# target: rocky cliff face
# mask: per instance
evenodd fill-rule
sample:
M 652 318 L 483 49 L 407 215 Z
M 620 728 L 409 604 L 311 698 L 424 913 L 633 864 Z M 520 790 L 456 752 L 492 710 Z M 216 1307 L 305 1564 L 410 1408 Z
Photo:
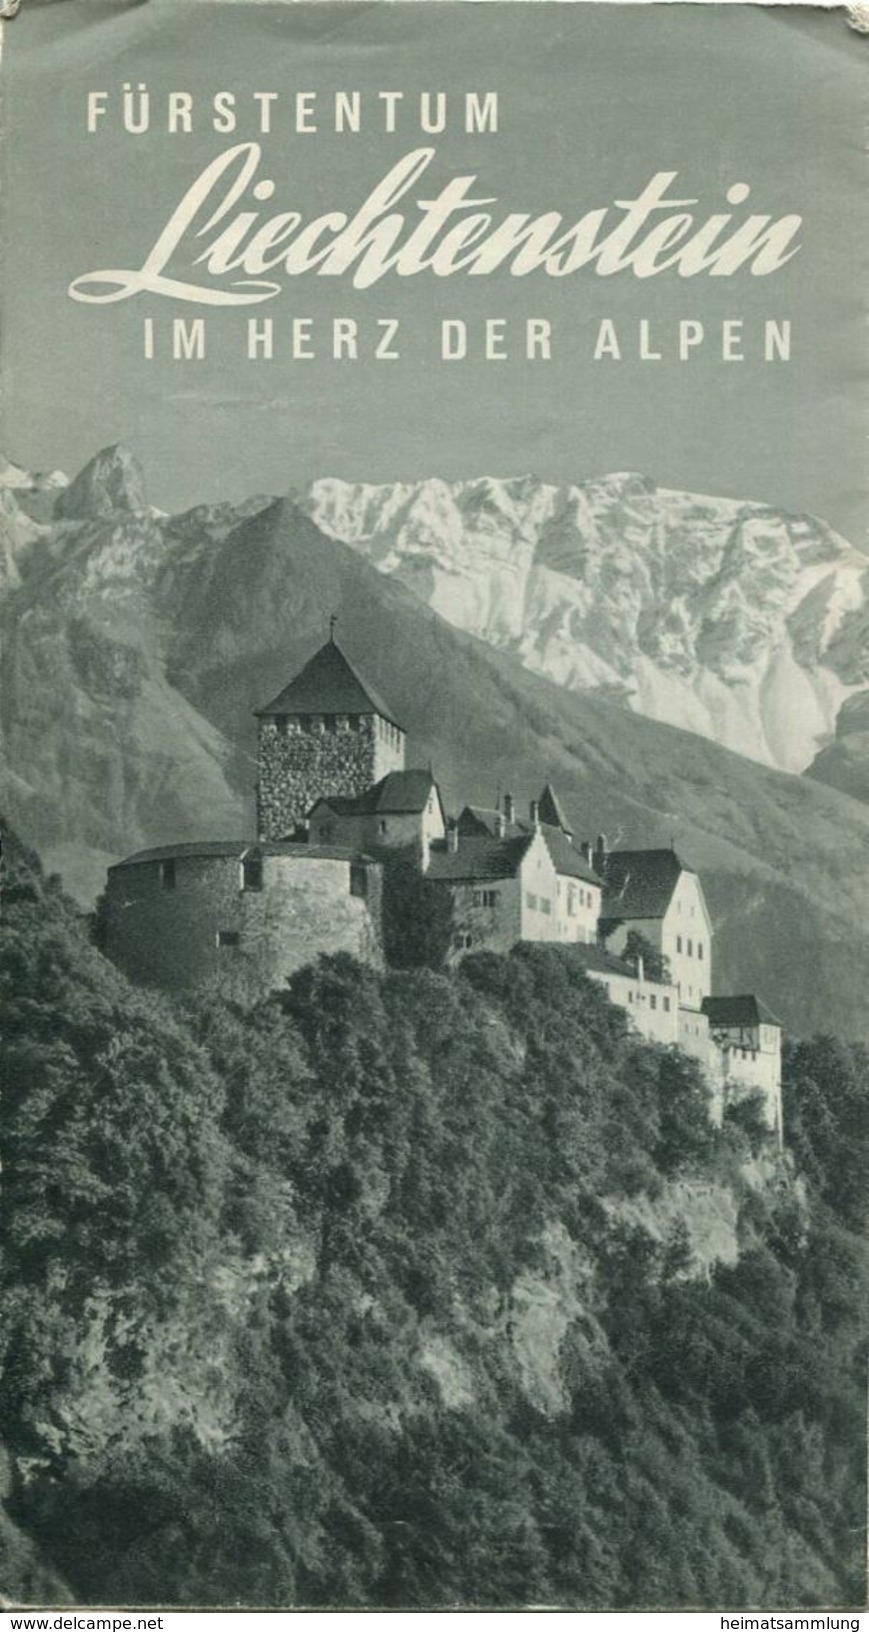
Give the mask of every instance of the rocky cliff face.
M 802 771 L 833 733 L 838 709 L 869 676 L 869 557 L 860 554 L 822 521 L 757 504 L 666 490 L 640 475 L 614 474 L 565 486 L 548 485 L 531 477 L 449 483 L 438 480 L 377 486 L 320 479 L 306 491 L 303 502 L 321 529 L 357 549 L 383 572 L 394 575 L 451 623 L 518 657 L 525 665 L 568 687 L 619 699 L 640 714 L 688 729 L 748 756 L 790 771 Z

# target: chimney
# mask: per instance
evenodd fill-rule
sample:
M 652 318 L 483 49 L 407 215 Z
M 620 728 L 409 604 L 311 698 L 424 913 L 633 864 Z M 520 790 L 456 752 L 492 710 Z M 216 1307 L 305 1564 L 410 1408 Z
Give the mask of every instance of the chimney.
M 593 865 L 596 871 L 601 875 L 606 871 L 607 849 L 607 843 L 605 834 L 598 834 L 595 844 L 593 859 Z
M 504 810 L 504 817 L 505 821 L 508 825 L 512 825 L 514 821 L 514 802 L 512 793 L 507 792 L 504 796 L 503 802 Z
M 529 807 L 530 823 L 535 830 L 539 828 L 540 824 L 539 811 L 539 801 L 532 800 Z
M 447 849 L 449 853 L 457 853 L 459 845 L 459 836 L 458 827 L 454 821 L 447 827 Z
M 580 847 L 581 853 L 585 861 L 590 864 L 592 860 L 592 847 L 590 842 L 586 840 L 582 840 Z
M 644 961 L 642 955 L 638 955 L 636 959 L 636 977 L 639 983 L 643 983 L 644 979 Z
M 495 837 L 502 840 L 505 836 L 505 816 L 500 812 L 496 812 L 494 824 Z

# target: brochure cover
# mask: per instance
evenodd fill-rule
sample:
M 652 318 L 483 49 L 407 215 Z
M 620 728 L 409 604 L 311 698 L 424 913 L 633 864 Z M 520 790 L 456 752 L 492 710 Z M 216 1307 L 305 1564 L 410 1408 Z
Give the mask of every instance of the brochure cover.
M 26 0 L 3 31 L 0 628 L 3 844 L 0 1459 L 6 1603 L 347 1608 L 853 1608 L 865 1602 L 868 739 L 865 39 L 840 12 L 764 6 Z

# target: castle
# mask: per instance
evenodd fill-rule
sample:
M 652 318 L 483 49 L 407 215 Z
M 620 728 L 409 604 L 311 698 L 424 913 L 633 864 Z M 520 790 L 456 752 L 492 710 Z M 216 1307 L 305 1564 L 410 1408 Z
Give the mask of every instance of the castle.
M 183 843 L 137 853 L 110 868 L 101 917 L 105 951 L 133 980 L 173 990 L 188 989 L 236 968 L 265 991 L 280 986 L 291 972 L 320 953 L 346 951 L 375 965 L 384 962 L 384 887 L 400 865 L 425 883 L 425 901 L 443 906 L 450 937 L 442 952 L 447 961 L 481 949 L 507 951 L 521 940 L 569 945 L 588 977 L 602 984 L 645 1038 L 681 1048 L 701 1062 L 712 1087 L 718 1117 L 726 1094 L 761 1090 L 768 1127 L 781 1139 L 780 1024 L 754 995 L 712 996 L 713 932 L 699 877 L 672 849 L 608 850 L 604 837 L 578 844 L 556 794 L 548 784 L 520 818 L 509 793 L 495 810 L 468 805 L 449 821 L 432 771 L 406 768 L 406 733 L 388 705 L 350 663 L 333 634 L 277 697 L 258 710 L 257 838 Z

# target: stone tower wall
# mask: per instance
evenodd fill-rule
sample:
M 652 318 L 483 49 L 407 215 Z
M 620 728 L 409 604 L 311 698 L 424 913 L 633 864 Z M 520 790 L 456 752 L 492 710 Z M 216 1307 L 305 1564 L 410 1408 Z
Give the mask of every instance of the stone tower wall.
M 381 872 L 380 865 L 327 856 L 265 855 L 261 889 L 243 890 L 238 856 L 180 856 L 175 862 L 175 886 L 170 891 L 162 887 L 160 863 L 153 860 L 110 870 L 103 908 L 104 951 L 133 981 L 173 992 L 193 989 L 216 978 L 238 979 L 263 992 L 283 987 L 289 974 L 321 953 L 347 952 L 365 962 L 381 966 Z
M 262 718 L 259 722 L 257 806 L 258 837 L 265 842 L 287 838 L 320 798 L 332 795 L 355 796 L 364 792 L 389 771 L 404 769 L 404 734 L 375 715 L 289 719 Z

